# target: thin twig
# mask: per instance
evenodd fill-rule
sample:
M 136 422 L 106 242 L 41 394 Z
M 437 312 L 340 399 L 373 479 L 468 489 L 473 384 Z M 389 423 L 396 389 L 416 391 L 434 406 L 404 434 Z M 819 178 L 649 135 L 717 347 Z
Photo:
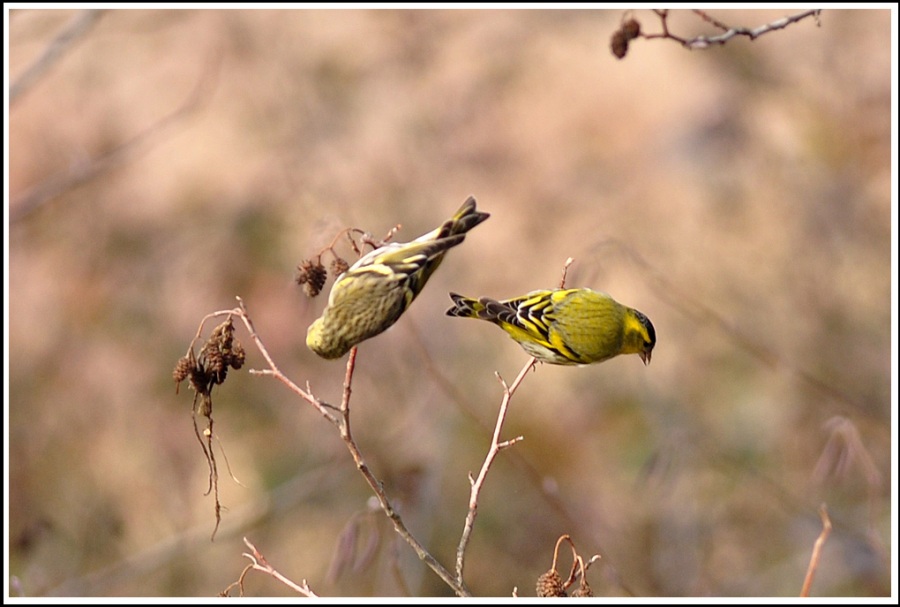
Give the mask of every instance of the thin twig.
M 243 540 L 252 553 L 242 553 L 252 562 L 242 573 L 237 583 L 241 590 L 241 595 L 243 595 L 243 580 L 247 572 L 251 569 L 258 570 L 271 576 L 287 586 L 299 594 L 309 597 L 319 597 L 316 593 L 312 591 L 305 579 L 299 584 L 294 582 L 280 573 L 270 565 L 266 559 L 248 539 L 244 536 Z
M 465 396 L 451 379 L 447 377 L 433 359 L 424 342 L 421 331 L 409 320 L 406 327 L 412 326 L 412 332 L 425 371 L 459 410 L 488 435 L 492 432 L 491 425 L 484 421 L 476 411 L 476 407 L 467 401 Z M 507 451 L 506 457 L 524 473 L 529 482 L 561 520 L 565 527 L 577 529 L 584 524 L 582 519 L 574 515 L 558 492 L 548 487 L 544 477 L 522 450 Z M 622 592 L 629 596 L 637 596 L 636 592 L 623 580 L 614 566 L 607 561 L 606 566 L 606 574 Z M 598 543 L 599 539 L 595 537 L 593 542 Z M 588 529 L 583 529 L 582 533 L 588 533 Z
M 500 451 L 524 439 L 520 436 L 501 442 L 500 435 L 507 414 L 509 403 L 513 395 L 527 374 L 535 366 L 537 359 L 532 356 L 523 367 L 511 385 L 507 385 L 500 375 L 495 374 L 503 387 L 504 393 L 488 452 L 477 477 L 473 478 L 469 475 L 471 485 L 469 505 L 460 541 L 457 548 L 456 571 L 456 581 L 461 587 L 465 587 L 464 578 L 465 552 L 469 543 L 477 514 L 479 496 L 488 472 L 495 458 Z M 569 256 L 563 265 L 560 287 L 564 289 L 568 270 L 575 260 Z
M 566 259 L 563 268 L 561 278 L 559 285 L 559 288 L 565 288 L 567 277 L 567 273 L 569 268 L 574 262 L 574 258 L 570 257 Z
M 809 593 L 813 578 L 820 559 L 822 547 L 830 534 L 832 527 L 830 519 L 828 515 L 826 505 L 823 503 L 820 507 L 819 511 L 823 526 L 822 530 L 814 545 L 810 561 L 800 595 L 800 597 L 809 597 Z
M 341 436 L 345 443 L 358 469 L 374 493 L 382 510 L 392 523 L 396 532 L 413 548 L 419 558 L 424 562 L 446 583 L 460 596 L 470 596 L 469 592 L 463 585 L 458 584 L 450 572 L 437 561 L 411 533 L 406 527 L 402 519 L 395 509 L 384 491 L 383 483 L 375 477 L 365 462 L 361 452 L 352 437 L 350 422 L 350 412 L 349 403 L 351 392 L 351 386 L 357 351 L 356 346 L 350 350 L 345 378 L 342 401 L 340 409 L 341 418 L 338 424 Z
M 60 33 L 50 41 L 43 51 L 11 84 L 9 90 L 9 104 L 11 105 L 25 92 L 32 87 L 47 70 L 55 64 L 74 43 L 92 28 L 105 11 L 101 9 L 89 9 L 77 13 Z
M 699 35 L 693 38 L 683 38 L 672 33 L 668 28 L 668 10 L 658 9 L 653 12 L 659 17 L 662 32 L 657 34 L 641 34 L 642 38 L 649 39 L 661 38 L 674 40 L 686 48 L 691 49 L 704 49 L 714 45 L 723 45 L 736 36 L 746 36 L 753 40 L 764 34 L 782 29 L 792 24 L 812 16 L 818 24 L 822 9 L 811 9 L 763 25 L 756 28 L 738 27 L 730 27 L 709 15 L 705 11 L 697 10 L 693 11 L 703 19 L 718 28 L 724 30 L 722 34 L 715 36 Z
M 54 175 L 30 188 L 9 203 L 9 218 L 10 224 L 23 220 L 40 207 L 68 191 L 97 177 L 112 169 L 133 159 L 139 152 L 148 150 L 151 141 L 179 122 L 198 110 L 203 102 L 208 99 L 216 69 L 207 68 L 183 104 L 146 129 L 100 156 L 77 164 L 64 173 Z
M 270 375 L 285 385 L 304 400 L 310 404 L 335 426 L 339 426 L 339 419 L 328 409 L 336 409 L 331 405 L 327 404 L 313 395 L 311 391 L 305 391 L 294 383 L 280 371 L 257 333 L 243 301 L 240 297 L 237 297 L 239 308 L 231 311 L 241 318 L 258 349 L 268 364 L 270 369 L 262 370 L 251 369 L 249 372 L 254 375 Z
M 239 308 L 223 313 L 232 313 L 240 317 L 250 333 L 252 339 L 270 367 L 264 370 L 250 370 L 251 374 L 272 376 L 314 407 L 321 414 L 339 429 L 342 439 L 350 452 L 356 466 L 374 493 L 382 510 L 391 521 L 396 531 L 413 549 L 421 560 L 427 565 L 460 596 L 470 596 L 469 592 L 463 587 L 457 584 L 452 574 L 436 560 L 410 532 L 384 492 L 383 483 L 376 478 L 369 468 L 352 436 L 349 404 L 352 391 L 351 387 L 357 349 L 351 349 L 346 371 L 341 406 L 337 408 L 315 397 L 311 391 L 303 390 L 283 374 L 274 362 L 256 331 L 242 299 L 238 296 Z M 339 411 L 340 417 L 334 415 L 333 410 Z
M 532 356 L 525 364 L 512 384 L 508 386 L 498 373 L 496 376 L 503 387 L 504 393 L 489 449 L 478 476 L 472 480 L 468 510 L 461 538 L 457 549 L 456 570 L 456 583 L 465 588 L 463 574 L 466 548 L 469 542 L 477 513 L 479 496 L 488 472 L 498 453 L 503 449 L 521 441 L 524 437 L 520 436 L 500 443 L 500 435 L 506 416 L 510 400 L 518 387 L 536 363 L 537 359 Z

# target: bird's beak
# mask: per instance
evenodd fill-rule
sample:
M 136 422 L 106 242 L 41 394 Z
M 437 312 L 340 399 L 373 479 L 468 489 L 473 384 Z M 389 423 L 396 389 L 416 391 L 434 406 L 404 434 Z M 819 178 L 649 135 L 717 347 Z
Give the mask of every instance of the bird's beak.
M 639 355 L 645 365 L 646 366 L 650 364 L 652 351 L 647 350 L 649 351 L 643 351 L 639 353 Z

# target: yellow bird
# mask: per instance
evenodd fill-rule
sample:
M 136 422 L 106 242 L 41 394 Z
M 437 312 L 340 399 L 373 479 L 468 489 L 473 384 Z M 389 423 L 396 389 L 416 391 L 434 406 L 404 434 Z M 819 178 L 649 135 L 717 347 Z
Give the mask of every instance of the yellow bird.
M 309 325 L 306 344 L 313 352 L 326 359 L 338 359 L 359 343 L 381 333 L 394 324 L 411 304 L 442 261 L 446 251 L 464 241 L 467 232 L 488 218 L 490 214 L 477 211 L 475 198 L 470 196 L 454 215 L 437 228 L 408 243 L 390 243 L 372 251 L 361 258 L 335 280 L 322 316 Z
M 449 316 L 480 319 L 494 323 L 520 344 L 527 353 L 544 362 L 563 365 L 583 365 L 601 362 L 621 354 L 638 354 L 646 366 L 650 363 L 652 351 L 656 343 L 655 329 L 649 319 L 643 313 L 619 303 L 607 294 L 584 288 L 533 291 L 520 297 L 499 301 L 485 297 L 474 299 L 451 293 L 454 306 L 446 311 Z

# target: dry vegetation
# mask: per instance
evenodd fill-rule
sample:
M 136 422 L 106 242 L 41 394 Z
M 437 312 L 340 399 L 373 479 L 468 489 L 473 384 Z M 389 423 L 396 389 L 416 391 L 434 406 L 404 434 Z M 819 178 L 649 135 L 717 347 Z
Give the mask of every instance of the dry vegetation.
M 891 595 L 892 506 L 891 427 L 891 104 L 890 11 L 830 11 L 752 40 L 739 36 L 708 50 L 687 50 L 669 40 L 633 40 L 624 60 L 609 51 L 622 11 L 128 10 L 103 13 L 11 102 L 9 121 L 9 576 L 13 596 L 214 596 L 236 580 L 246 564 L 244 536 L 284 575 L 322 595 L 452 595 L 394 531 L 330 423 L 276 381 L 244 372 L 267 366 L 238 322 L 247 362 L 214 389 L 216 430 L 239 486 L 219 468 L 223 523 L 210 543 L 215 520 L 205 461 L 191 425 L 191 394 L 176 395 L 170 372 L 207 313 L 246 302 L 262 340 L 284 373 L 331 404 L 340 403 L 346 365 L 319 359 L 304 346 L 306 329 L 324 306 L 292 282 L 296 265 L 350 225 L 381 236 L 399 222 L 398 241 L 430 230 L 472 193 L 491 218 L 454 249 L 401 322 L 358 348 L 353 388 L 354 439 L 409 529 L 436 558 L 452 570 L 474 474 L 484 461 L 502 395 L 494 371 L 511 382 L 528 357 L 494 326 L 445 317 L 449 292 L 506 297 L 557 284 L 561 265 L 573 256 L 567 284 L 605 290 L 651 317 L 660 338 L 649 367 L 628 356 L 587 368 L 539 366 L 524 379 L 510 404 L 503 438 L 525 437 L 499 454 L 484 485 L 466 559 L 466 585 L 479 596 L 531 596 L 560 536 L 569 533 L 584 558 L 599 554 L 587 577 L 599 596 L 798 596 L 827 505 L 834 529 L 822 548 L 812 596 Z M 76 11 L 21 10 L 10 13 L 9 66 L 15 81 L 77 17 Z M 248 596 L 295 596 L 293 589 L 253 571 L 243 581 Z M 784 17 L 782 10 L 716 12 L 727 23 L 754 27 Z M 667 26 L 685 36 L 718 31 L 688 11 L 672 11 Z M 634 11 L 646 32 L 660 26 L 652 11 Z

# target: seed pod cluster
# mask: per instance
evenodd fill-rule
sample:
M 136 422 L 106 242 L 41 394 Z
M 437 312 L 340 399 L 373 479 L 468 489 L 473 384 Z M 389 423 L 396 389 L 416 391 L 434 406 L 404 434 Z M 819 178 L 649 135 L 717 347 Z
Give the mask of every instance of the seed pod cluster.
M 620 28 L 613 33 L 611 40 L 610 47 L 613 54 L 619 59 L 624 58 L 627 53 L 630 41 L 640 36 L 641 30 L 640 22 L 632 18 L 623 22 Z
M 554 550 L 553 561 L 550 569 L 539 576 L 536 585 L 536 593 L 538 597 L 568 597 L 567 589 L 573 585 L 576 579 L 580 580 L 579 587 L 572 593 L 571 597 L 593 597 L 594 593 L 586 579 L 586 571 L 589 565 L 600 557 L 595 555 L 585 564 L 584 558 L 577 554 L 573 542 L 568 534 L 564 534 L 558 539 Z M 572 568 L 568 578 L 564 580 L 558 572 L 557 567 L 560 546 L 564 541 L 569 543 L 572 550 L 573 560 Z
M 193 348 L 183 357 L 179 359 L 173 371 L 173 378 L 176 383 L 176 392 L 182 381 L 189 379 L 192 388 L 199 394 L 208 395 L 213 386 L 224 382 L 229 367 L 237 370 L 241 368 L 245 361 L 245 351 L 240 341 L 234 338 L 234 325 L 230 318 L 215 328 L 208 340 L 201 348 L 199 356 L 195 356 Z

